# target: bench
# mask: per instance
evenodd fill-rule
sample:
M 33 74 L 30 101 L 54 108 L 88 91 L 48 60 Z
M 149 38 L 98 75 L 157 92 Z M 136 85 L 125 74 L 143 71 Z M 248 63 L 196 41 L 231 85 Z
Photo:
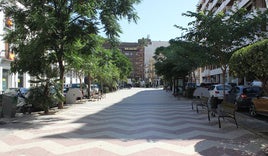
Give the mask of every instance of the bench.
M 90 96 L 92 100 L 102 100 L 100 99 L 105 98 L 105 94 L 102 93 L 102 91 L 93 91 Z
M 238 128 L 238 126 L 236 118 L 236 109 L 234 105 L 234 104 L 223 101 L 219 104 L 218 105 L 216 111 L 214 109 L 213 114 L 213 115 L 217 116 L 218 120 L 219 128 L 221 128 L 221 119 L 229 118 L 233 120 L 234 120 L 235 123 L 237 128 Z
M 195 89 L 193 93 L 193 97 L 191 105 L 192 106 L 192 110 L 194 109 L 194 105 L 197 105 L 202 103 L 201 97 L 208 97 L 208 90 L 205 88 L 199 87 Z
M 192 108 L 193 111 L 194 109 L 194 104 L 196 107 L 196 112 L 199 113 L 199 107 L 201 107 L 207 111 L 208 120 L 210 123 L 211 117 L 216 117 L 217 115 L 218 120 L 219 128 L 221 128 L 221 119 L 229 118 L 234 120 L 235 123 L 238 129 L 238 126 L 236 118 L 236 109 L 234 105 L 235 104 L 224 102 L 226 101 L 220 102 L 222 101 L 215 98 L 210 98 L 209 94 L 207 90 L 208 89 L 201 88 L 198 89 L 198 88 L 194 91 L 193 95 L 194 99 L 193 99 L 191 104 Z
M 210 114 L 209 101 L 209 97 L 205 97 L 203 96 L 201 97 L 200 98 L 200 103 L 196 103 L 196 112 L 199 113 L 199 107 L 201 107 L 201 108 L 206 110 L 207 112 L 209 122 L 210 120 Z
M 201 100 L 199 96 L 194 96 L 191 103 L 192 110 L 194 110 L 194 105 L 196 105 L 202 102 L 201 101 Z
M 202 107 L 202 109 L 206 109 L 207 111 L 208 116 L 208 120 L 210 121 L 210 117 L 209 112 L 210 114 L 209 103 L 209 93 L 207 88 L 199 87 L 195 89 L 193 95 L 194 99 L 193 99 L 191 104 L 192 106 L 192 111 L 194 108 L 194 104 L 196 107 L 196 112 L 199 113 L 199 107 Z

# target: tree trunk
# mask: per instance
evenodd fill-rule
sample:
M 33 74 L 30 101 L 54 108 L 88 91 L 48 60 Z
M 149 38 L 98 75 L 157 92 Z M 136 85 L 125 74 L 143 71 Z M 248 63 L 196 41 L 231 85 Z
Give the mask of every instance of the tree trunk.
M 64 73 L 65 67 L 64 69 L 63 61 L 59 61 L 58 64 L 59 62 L 60 76 L 61 90 L 62 94 L 63 93 L 64 87 Z M 59 102 L 58 105 L 58 109 L 63 109 L 63 102 Z
M 196 78 L 195 71 L 192 71 L 193 79 L 195 81 L 192 81 L 196 83 Z
M 47 115 L 49 114 L 49 109 L 47 108 L 44 109 L 44 114 Z
M 90 73 L 88 73 L 88 89 L 87 87 L 88 93 L 88 99 L 92 98 L 91 97 L 90 93 L 91 89 L 91 80 Z
M 49 107 L 50 103 L 46 100 L 44 101 L 43 102 L 43 106 L 44 114 L 47 114 L 45 115 L 49 114 Z M 50 92 L 50 88 L 47 82 L 45 85 L 44 91 L 44 95 L 46 98 L 47 99 L 51 98 L 49 96 Z
M 225 88 L 227 87 L 225 86 L 226 80 L 226 76 L 227 66 L 225 65 L 226 66 L 222 66 L 222 70 L 223 80 L 223 95 L 224 95 L 223 99 L 225 102 L 226 97 Z

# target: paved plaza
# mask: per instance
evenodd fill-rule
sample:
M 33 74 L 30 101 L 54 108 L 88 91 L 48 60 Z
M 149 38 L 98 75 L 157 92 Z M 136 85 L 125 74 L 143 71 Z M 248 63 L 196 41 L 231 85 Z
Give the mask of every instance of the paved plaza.
M 206 156 L 263 156 L 268 155 L 268 142 L 267 138 L 258 135 L 240 126 L 237 128 L 231 121 L 225 120 L 222 123 L 222 128 L 218 128 L 218 123 L 215 117 L 209 123 L 205 112 L 197 113 L 191 109 L 191 101 L 186 99 L 173 97 L 169 92 L 159 89 L 132 88 L 120 90 L 116 92 L 107 94 L 104 98 L 98 101 L 91 101 L 80 104 L 74 104 L 63 109 L 52 115 L 41 115 L 35 114 L 22 117 L 0 125 L 0 155 L 3 156 L 197 156 L 201 155 Z

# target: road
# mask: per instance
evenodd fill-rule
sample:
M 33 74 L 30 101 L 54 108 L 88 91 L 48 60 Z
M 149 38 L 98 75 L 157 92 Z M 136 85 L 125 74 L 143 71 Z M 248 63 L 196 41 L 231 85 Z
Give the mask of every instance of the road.
M 75 104 L 63 109 L 52 115 L 43 115 L 37 114 L 25 116 L 0 125 L 0 156 L 36 156 L 77 156 L 152 156 L 199 156 L 197 155 L 214 156 L 240 155 L 247 156 L 264 156 L 268 154 L 268 141 L 266 138 L 256 134 L 242 126 L 237 127 L 228 120 L 222 121 L 222 128 L 218 128 L 218 123 L 216 118 L 212 118 L 211 122 L 208 122 L 206 112 L 197 113 L 191 109 L 191 101 L 181 98 L 179 99 L 172 96 L 171 93 L 158 89 L 131 88 L 107 94 L 105 98 L 99 101 L 91 101 L 80 104 Z

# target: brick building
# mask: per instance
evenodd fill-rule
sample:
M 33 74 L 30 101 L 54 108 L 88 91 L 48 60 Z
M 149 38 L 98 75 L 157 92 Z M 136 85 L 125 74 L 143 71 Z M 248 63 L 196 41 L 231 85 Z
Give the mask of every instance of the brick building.
M 138 43 L 126 42 L 122 42 L 119 46 L 119 48 L 122 52 L 124 54 L 129 58 L 133 66 L 133 70 L 129 78 L 130 78 L 133 80 L 139 81 L 144 80 L 144 47 L 142 46 Z

